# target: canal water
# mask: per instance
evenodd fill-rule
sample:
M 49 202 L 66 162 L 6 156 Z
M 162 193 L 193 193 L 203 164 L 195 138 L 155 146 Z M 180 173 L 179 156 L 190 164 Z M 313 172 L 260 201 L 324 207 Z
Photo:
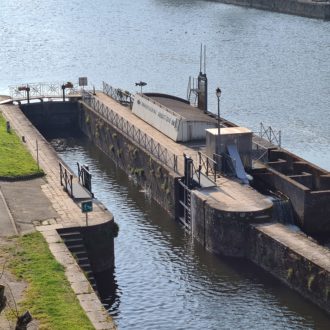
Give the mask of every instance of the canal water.
M 224 117 L 236 123 L 257 130 L 260 122 L 283 131 L 283 146 L 330 171 L 330 126 L 329 122 L 330 96 L 330 22 L 222 4 L 216 1 L 200 0 L 100 0 L 86 1 L 70 0 L 25 1 L 2 0 L 0 14 L 0 93 L 5 93 L 8 85 L 30 82 L 59 81 L 77 81 L 78 76 L 87 76 L 92 84 L 100 88 L 102 80 L 132 92 L 136 92 L 135 82 L 142 80 L 148 83 L 146 91 L 163 92 L 185 97 L 189 75 L 197 75 L 199 70 L 199 49 L 201 42 L 207 46 L 207 72 L 209 79 L 209 111 L 216 111 L 216 97 L 214 91 L 219 84 L 222 88 L 221 113 Z
M 0 95 L 8 92 L 7 85 L 32 82 L 77 81 L 78 76 L 88 76 L 90 84 L 100 88 L 102 80 L 132 92 L 136 91 L 135 82 L 142 80 L 148 83 L 144 91 L 163 92 L 185 97 L 189 75 L 197 75 L 199 70 L 199 50 L 201 42 L 207 46 L 207 72 L 209 80 L 209 111 L 216 111 L 215 87 L 222 87 L 221 115 L 229 120 L 256 130 L 260 122 L 283 131 L 283 146 L 330 171 L 330 127 L 329 120 L 330 96 L 330 22 L 268 12 L 228 5 L 206 0 L 100 0 L 86 1 L 70 0 L 24 1 L 2 0 L 0 14 Z M 77 161 L 89 164 L 93 175 L 95 195 L 113 212 L 121 231 L 116 241 L 116 291 L 109 309 L 121 329 L 325 329 L 329 329 L 329 319 L 320 310 L 249 263 L 212 256 L 191 241 L 190 237 L 153 202 L 122 172 L 92 145 L 86 141 L 53 139 L 53 144 L 67 163 L 74 168 Z
M 209 254 L 198 244 L 193 242 L 190 236 L 154 202 L 122 171 L 90 142 L 86 139 L 67 138 L 69 139 L 53 139 L 51 143 L 65 162 L 74 170 L 77 162 L 89 165 L 93 176 L 93 193 L 114 215 L 120 227 L 119 235 L 115 242 L 116 253 L 115 284 L 116 290 L 104 302 L 113 302 L 108 308 L 120 329 L 137 330 L 171 329 L 175 330 L 184 329 L 306 329 L 329 329 L 330 320 L 323 312 L 249 262 L 235 259 L 226 259 Z

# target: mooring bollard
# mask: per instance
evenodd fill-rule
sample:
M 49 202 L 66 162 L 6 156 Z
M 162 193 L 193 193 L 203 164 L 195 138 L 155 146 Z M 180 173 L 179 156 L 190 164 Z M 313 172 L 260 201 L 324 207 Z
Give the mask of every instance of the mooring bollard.
M 10 133 L 11 129 L 11 126 L 9 121 L 7 121 L 6 124 L 7 133 Z

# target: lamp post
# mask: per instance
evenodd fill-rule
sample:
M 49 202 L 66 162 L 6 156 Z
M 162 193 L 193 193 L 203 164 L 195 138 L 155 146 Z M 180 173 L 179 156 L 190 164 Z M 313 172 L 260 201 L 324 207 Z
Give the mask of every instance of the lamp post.
M 218 104 L 218 115 L 217 119 L 218 133 L 217 138 L 216 149 L 217 155 L 220 155 L 221 151 L 221 147 L 220 144 L 221 140 L 220 133 L 220 105 L 221 89 L 219 87 L 216 89 L 216 93 Z M 220 165 L 219 163 L 218 166 Z
M 30 103 L 30 88 L 27 84 L 26 86 L 22 86 L 18 87 L 18 91 L 26 91 L 27 97 L 27 102 Z
M 61 86 L 62 90 L 63 102 L 65 102 L 65 89 L 70 88 L 68 89 L 73 88 L 73 84 L 70 82 L 66 82 L 68 83 L 64 84 Z
M 141 95 L 142 93 L 142 87 L 146 86 L 148 84 L 145 82 L 141 81 L 136 83 L 135 82 L 135 86 L 140 86 L 141 88 Z

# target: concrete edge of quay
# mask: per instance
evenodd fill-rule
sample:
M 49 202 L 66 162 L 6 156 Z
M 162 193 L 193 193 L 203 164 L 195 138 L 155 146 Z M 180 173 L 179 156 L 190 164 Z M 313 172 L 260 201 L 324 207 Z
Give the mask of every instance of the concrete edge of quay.
M 36 151 L 33 143 L 37 140 L 39 141 L 39 156 L 40 167 L 44 170 L 46 177 L 45 184 L 41 187 L 44 194 L 48 199 L 59 216 L 51 221 L 44 221 L 39 225 L 35 225 L 35 229 L 41 233 L 45 239 L 51 252 L 55 258 L 65 269 L 65 274 L 82 308 L 96 330 L 107 329 L 115 330 L 116 326 L 112 318 L 107 312 L 82 270 L 64 242 L 57 230 L 84 226 L 84 217 L 81 213 L 78 203 L 74 202 L 66 192 L 64 192 L 59 182 L 59 169 L 58 164 L 60 159 L 52 147 L 24 115 L 17 105 L 0 105 L 0 112 L 6 119 L 10 121 L 11 125 L 19 136 L 25 136 L 27 148 L 35 160 L 36 158 Z M 93 212 L 90 216 L 90 223 L 95 225 L 106 224 L 114 221 L 112 214 L 98 201 L 96 204 L 95 220 L 93 224 Z
M 300 16 L 304 17 L 328 20 L 330 19 L 330 2 L 326 1 L 300 0 L 216 0 L 219 2 L 226 4 L 235 5 L 257 9 L 275 12 Z

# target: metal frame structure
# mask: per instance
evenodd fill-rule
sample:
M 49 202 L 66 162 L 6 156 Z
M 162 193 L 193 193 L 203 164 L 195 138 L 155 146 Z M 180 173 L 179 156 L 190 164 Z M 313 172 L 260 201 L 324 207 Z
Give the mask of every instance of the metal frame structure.
M 132 109 L 134 101 L 134 96 L 128 92 L 124 91 L 120 90 L 122 89 L 117 89 L 113 87 L 107 83 L 103 81 L 103 93 L 104 93 L 109 96 L 116 101 L 123 105 L 129 105 L 130 109 Z
M 265 139 L 269 142 L 279 147 L 281 147 L 281 130 L 277 131 L 275 130 L 270 126 L 267 127 L 267 129 L 261 121 L 260 126 L 260 130 L 259 135 L 260 137 Z
M 28 99 L 28 96 L 30 99 L 49 98 L 63 98 L 63 91 L 62 87 L 64 82 L 54 82 L 52 83 L 33 83 L 25 84 L 23 87 L 27 87 L 23 90 L 21 85 L 9 86 L 9 90 L 11 98 L 15 101 Z M 79 90 L 79 86 L 74 83 L 72 88 L 65 88 L 65 95 L 71 95 L 80 94 Z M 27 92 L 28 87 L 29 89 Z M 29 97 L 28 95 L 29 92 Z

